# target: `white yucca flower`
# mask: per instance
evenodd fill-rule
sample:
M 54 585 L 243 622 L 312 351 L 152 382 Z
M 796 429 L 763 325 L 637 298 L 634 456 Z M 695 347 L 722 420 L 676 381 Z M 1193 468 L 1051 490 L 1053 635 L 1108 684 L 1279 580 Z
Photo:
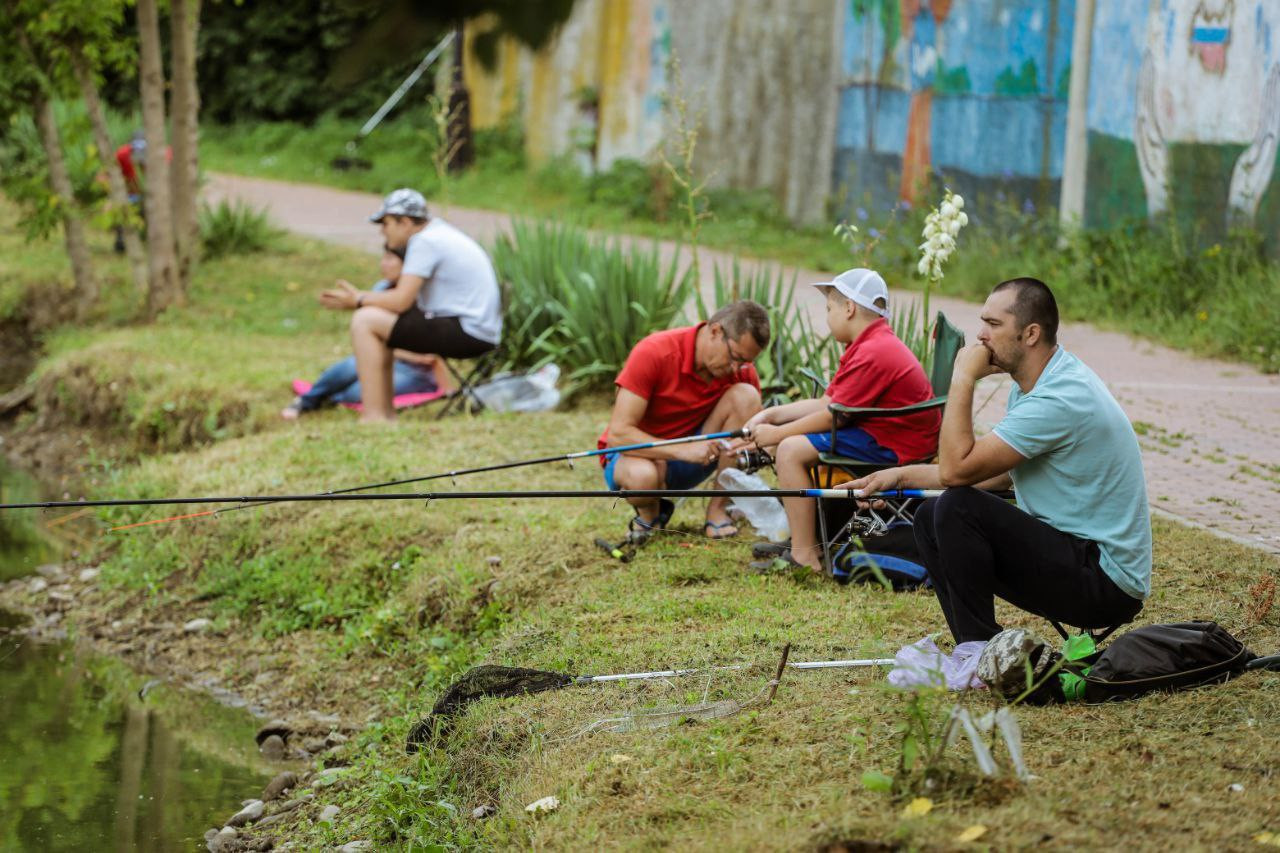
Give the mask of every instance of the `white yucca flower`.
M 961 230 L 968 222 L 968 217 L 963 211 L 964 201 L 962 197 L 947 190 L 942 202 L 927 215 L 922 235 L 924 241 L 919 247 L 922 253 L 917 269 L 920 275 L 936 282 L 943 277 L 942 267 L 956 249 L 956 238 Z

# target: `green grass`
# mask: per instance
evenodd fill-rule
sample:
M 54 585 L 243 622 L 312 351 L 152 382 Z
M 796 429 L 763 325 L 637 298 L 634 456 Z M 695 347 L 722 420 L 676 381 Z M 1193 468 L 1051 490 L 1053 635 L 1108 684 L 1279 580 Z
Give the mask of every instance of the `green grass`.
M 681 507 L 673 529 L 628 565 L 608 559 L 590 540 L 620 536 L 630 511 L 607 500 L 420 502 L 281 505 L 106 534 L 82 551 L 81 562 L 102 567 L 102 588 L 82 591 L 67 618 L 70 629 L 167 666 L 213 674 L 222 685 L 271 707 L 333 709 L 362 731 L 333 761 L 351 762 L 343 783 L 322 789 L 285 829 L 308 850 L 366 837 L 386 848 L 470 847 L 788 849 L 864 839 L 921 848 L 950 846 L 970 824 L 989 827 L 980 842 L 1004 849 L 1039 845 L 1240 848 L 1259 832 L 1280 830 L 1272 794 L 1280 675 L 1252 673 L 1227 686 L 1103 707 L 1017 709 L 1033 783 L 979 783 L 968 774 L 930 794 L 936 808 L 924 817 L 904 817 L 903 802 L 862 787 L 864 772 L 894 773 L 907 702 L 871 670 L 787 674 L 772 706 L 754 706 L 735 716 L 640 733 L 589 732 L 593 723 L 631 709 L 758 695 L 784 641 L 797 659 L 883 655 L 945 625 L 932 596 L 746 575 L 746 541 L 711 543 L 700 538 L 700 506 Z M 394 428 L 364 429 L 345 411 L 324 412 L 291 426 L 274 417 L 293 372 L 312 373 L 346 345 L 342 317 L 318 310 L 312 291 L 336 276 L 372 277 L 371 261 L 357 253 L 291 240 L 264 254 L 203 264 L 189 305 L 155 326 L 133 326 L 129 298 L 107 304 L 93 324 L 49 333 L 35 417 L 48 416 L 42 438 L 81 421 L 54 416 L 59 405 L 116 438 L 80 461 L 94 495 L 306 492 L 593 446 L 608 413 L 599 403 L 564 412 L 433 421 L 429 410 L 412 410 Z M 1157 522 L 1154 595 L 1140 621 L 1214 618 L 1262 653 L 1280 648 L 1280 613 L 1251 617 L 1280 571 L 1276 558 L 1174 524 Z M 585 687 L 473 705 L 447 740 L 414 757 L 403 755 L 404 736 L 456 674 L 480 660 L 589 674 L 745 661 L 752 668 L 702 681 Z M 599 466 L 585 463 L 475 476 L 458 488 L 595 488 Z M 35 244 L 5 260 L 29 286 L 62 280 L 54 247 Z M 117 509 L 98 515 L 101 527 L 161 517 L 168 510 Z M 561 798 L 562 809 L 539 820 L 525 815 L 523 806 L 548 794 Z M 142 643 L 111 630 L 114 620 L 156 626 Z M 185 619 L 213 618 L 218 638 L 181 633 Z M 1002 620 L 1049 634 L 1046 624 L 1003 608 Z M 330 802 L 343 806 L 333 827 L 314 820 Z M 468 817 L 480 803 L 498 806 L 497 816 L 481 823 Z M 34 604 L 24 585 L 6 591 L 9 600 Z M 987 697 L 971 694 L 958 700 L 983 711 Z M 238 412 L 228 424 L 207 423 L 214 412 Z M 948 756 L 961 771 L 968 766 L 958 746 Z
M 414 502 L 277 506 L 106 536 L 97 554 L 109 592 L 88 604 L 100 621 L 146 613 L 153 622 L 207 615 L 229 633 L 218 641 L 227 686 L 254 694 L 253 672 L 234 663 L 251 657 L 287 658 L 291 702 L 373 720 L 351 749 L 348 787 L 322 790 L 308 817 L 332 801 L 344 808 L 334 829 L 302 821 L 292 829 L 310 847 L 363 838 L 406 848 L 433 842 L 467 846 L 787 848 L 858 838 L 945 847 L 971 823 L 991 827 L 986 842 L 1003 848 L 1035 845 L 1050 836 L 1062 843 L 1098 848 L 1123 838 L 1176 847 L 1242 846 L 1253 833 L 1276 828 L 1267 782 L 1280 710 L 1280 676 L 1252 674 L 1224 687 L 1106 707 L 1023 708 L 1017 711 L 1034 780 L 1027 786 L 970 783 L 934 793 L 935 810 L 925 818 L 902 818 L 903 803 L 861 788 L 864 771 L 894 773 L 905 698 L 884 688 L 876 670 L 787 674 L 775 703 L 722 719 L 633 734 L 583 733 L 593 722 L 631 709 L 702 701 L 703 682 L 568 689 L 534 697 L 477 702 L 445 743 L 415 758 L 402 755 L 403 738 L 456 671 L 481 660 L 582 674 L 747 661 L 753 670 L 712 680 L 710 698 L 750 699 L 763 687 L 781 644 L 792 641 L 794 660 L 883 655 L 944 625 L 932 596 L 744 575 L 744 545 L 706 542 L 697 535 L 700 507 L 677 512 L 675 534 L 657 541 L 627 566 L 605 557 L 589 540 L 620 535 L 629 511 L 605 501 Z M 312 426 L 226 440 L 198 453 L 155 457 L 122 472 L 108 489 L 112 495 L 316 490 L 466 464 L 590 446 L 607 412 L 594 407 L 583 411 L 434 422 L 419 413 L 386 430 L 364 430 L 339 412 L 318 416 Z M 1275 558 L 1162 521 L 1157 526 L 1156 591 L 1141 621 L 1214 618 L 1264 652 L 1280 646 L 1277 613 L 1249 625 L 1250 585 L 1280 572 Z M 596 465 L 478 475 L 458 484 L 467 488 L 590 488 L 599 482 Z M 550 793 L 562 799 L 562 811 L 535 821 L 523 814 L 524 805 Z M 105 524 L 159 517 L 161 510 L 118 510 L 102 515 Z M 1048 625 L 1005 608 L 1001 618 L 1048 634 Z M 480 825 L 466 816 L 482 802 L 499 806 L 498 816 Z M 981 712 L 987 699 L 975 694 L 960 700 Z M 963 768 L 963 750 L 949 754 Z

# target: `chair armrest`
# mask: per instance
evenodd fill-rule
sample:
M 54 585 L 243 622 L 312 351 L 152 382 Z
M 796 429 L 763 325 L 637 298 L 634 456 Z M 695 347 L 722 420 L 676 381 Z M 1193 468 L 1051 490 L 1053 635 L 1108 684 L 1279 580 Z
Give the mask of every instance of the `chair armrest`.
M 821 396 L 826 386 L 825 380 L 814 371 L 807 367 L 800 367 L 796 370 L 801 376 L 808 379 L 813 383 L 815 390 L 815 396 Z
M 880 408 L 848 407 L 833 403 L 828 406 L 829 411 L 835 416 L 842 416 L 847 420 L 857 420 L 907 415 L 944 407 L 947 401 L 947 396 L 940 396 L 924 402 L 904 407 L 886 409 Z

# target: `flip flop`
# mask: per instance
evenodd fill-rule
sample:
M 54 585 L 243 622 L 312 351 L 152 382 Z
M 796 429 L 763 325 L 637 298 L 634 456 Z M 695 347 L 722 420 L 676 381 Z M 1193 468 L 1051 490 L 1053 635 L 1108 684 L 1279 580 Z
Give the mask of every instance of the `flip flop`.
M 799 569 L 819 576 L 822 572 L 795 561 L 789 549 L 780 554 L 768 559 L 750 562 L 747 569 L 752 573 L 766 575 L 777 574 L 794 575 Z
M 708 521 L 704 522 L 704 534 L 708 539 L 717 540 L 732 538 L 738 535 L 739 531 L 735 522 L 731 519 L 719 523 Z M 707 533 L 708 529 L 715 531 L 719 531 L 730 527 L 734 528 L 734 532 L 718 535 Z

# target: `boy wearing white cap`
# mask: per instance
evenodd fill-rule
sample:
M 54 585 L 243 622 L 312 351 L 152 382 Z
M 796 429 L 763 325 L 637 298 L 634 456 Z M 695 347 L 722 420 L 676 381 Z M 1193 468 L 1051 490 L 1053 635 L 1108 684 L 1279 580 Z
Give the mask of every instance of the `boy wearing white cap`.
M 847 270 L 832 281 L 814 285 L 826 293 L 826 317 L 833 338 L 846 345 L 834 377 L 822 397 L 764 409 L 747 422 L 754 442 L 761 448 L 773 448 L 780 489 L 809 488 L 809 469 L 824 451 L 889 466 L 931 458 L 936 451 L 941 415 L 937 410 L 869 420 L 837 430 L 836 448 L 831 447 L 832 414 L 827 407 L 832 403 L 852 407 L 901 408 L 931 399 L 933 389 L 919 361 L 888 325 L 888 289 L 882 277 L 870 269 Z M 779 558 L 821 571 L 820 548 L 815 533 L 815 507 L 812 498 L 783 499 L 792 535 L 791 546 Z

